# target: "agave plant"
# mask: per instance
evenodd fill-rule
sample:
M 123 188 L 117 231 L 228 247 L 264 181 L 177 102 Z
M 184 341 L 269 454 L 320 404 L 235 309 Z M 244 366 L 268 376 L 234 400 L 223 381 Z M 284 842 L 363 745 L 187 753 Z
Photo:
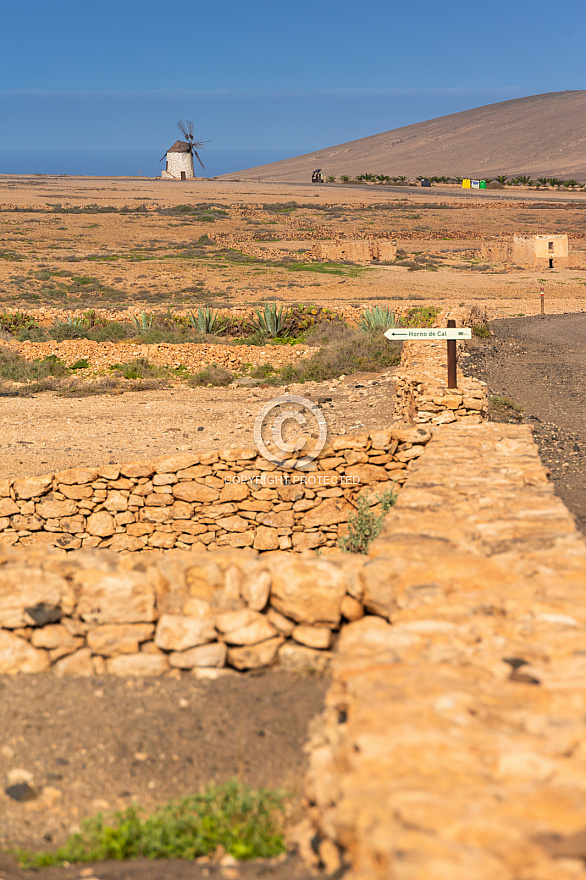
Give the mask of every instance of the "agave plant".
M 142 311 L 140 315 L 131 315 L 130 318 L 136 330 L 144 333 L 151 329 L 152 329 L 154 318 L 153 314 Z
M 198 332 L 202 334 L 214 334 L 219 333 L 222 328 L 223 321 L 218 315 L 218 313 L 209 308 L 203 308 L 200 306 L 196 315 L 190 310 L 187 316 L 188 320 L 192 327 Z
M 383 331 L 396 327 L 396 319 L 394 314 L 388 306 L 374 306 L 363 311 L 362 315 L 358 322 L 359 329 L 366 333 L 369 332 Z
M 289 335 L 287 327 L 288 311 L 283 314 L 284 306 L 278 308 L 276 302 L 265 303 L 264 310 L 260 307 L 256 309 L 256 318 L 254 322 L 258 330 L 272 338 L 283 338 Z

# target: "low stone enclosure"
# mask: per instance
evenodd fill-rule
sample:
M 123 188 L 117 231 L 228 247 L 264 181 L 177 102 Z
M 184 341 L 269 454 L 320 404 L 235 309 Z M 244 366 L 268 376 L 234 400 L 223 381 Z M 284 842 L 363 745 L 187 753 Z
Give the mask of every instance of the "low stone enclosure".
M 586 673 L 586 546 L 565 506 L 554 494 L 527 426 L 482 423 L 483 392 L 477 398 L 461 377 L 457 394 L 444 387 L 445 343 L 409 343 L 398 380 L 398 407 L 411 413 L 418 430 L 431 437 L 402 471 L 407 479 L 369 555 L 298 553 L 225 547 L 212 553 L 184 549 L 135 553 L 39 546 L 3 548 L 0 552 L 0 674 L 50 670 L 57 675 L 189 675 L 208 679 L 274 664 L 298 672 L 331 669 L 332 679 L 323 714 L 312 723 L 301 821 L 293 835 L 307 863 L 351 880 L 586 880 L 583 841 L 586 824 Z M 92 489 L 91 482 L 57 484 Z M 162 487 L 198 482 L 179 479 Z
M 261 456 L 256 449 L 235 449 L 200 454 L 180 453 L 153 460 L 92 467 L 77 467 L 56 473 L 0 481 L 0 546 L 53 546 L 65 551 L 96 548 L 128 552 L 180 549 L 213 551 L 224 548 L 251 548 L 261 552 L 319 550 L 325 554 L 334 552 L 339 538 L 347 532 L 348 517 L 353 514 L 358 497 L 366 495 L 374 506 L 388 488 L 400 489 L 431 437 L 430 426 L 460 421 L 473 425 L 483 421 L 487 405 L 486 388 L 478 379 L 459 376 L 457 390 L 447 389 L 445 343 L 411 342 L 404 346 L 401 366 L 396 376 L 395 425 L 369 434 L 340 436 L 327 443 L 314 463 L 302 471 L 285 472 Z M 466 320 L 464 312 L 455 317 Z

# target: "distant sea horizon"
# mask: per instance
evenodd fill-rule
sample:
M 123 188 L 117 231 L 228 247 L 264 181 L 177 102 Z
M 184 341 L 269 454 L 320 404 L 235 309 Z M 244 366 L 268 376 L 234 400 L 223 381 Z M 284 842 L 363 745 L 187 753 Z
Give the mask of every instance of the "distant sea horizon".
M 152 150 L 0 150 L 0 174 L 39 175 L 160 177 L 165 162 L 158 162 L 156 151 Z M 196 176 L 213 177 L 295 157 L 314 148 L 296 150 L 264 149 L 235 149 L 202 151 L 201 156 L 206 170 L 196 167 Z

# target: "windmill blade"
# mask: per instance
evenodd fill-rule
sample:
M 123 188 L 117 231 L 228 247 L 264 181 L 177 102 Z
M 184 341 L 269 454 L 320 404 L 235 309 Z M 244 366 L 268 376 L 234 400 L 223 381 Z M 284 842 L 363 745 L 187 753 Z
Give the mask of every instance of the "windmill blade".
M 205 170 L 203 163 L 196 150 L 194 148 L 192 151 L 193 153 L 197 158 L 203 170 Z
M 159 160 L 159 163 L 163 161 L 166 157 L 167 154 L 163 154 L 165 155 Z
M 189 137 L 185 126 L 183 122 L 183 120 L 179 120 L 177 124 L 177 126 L 179 130 L 187 140 Z
M 190 140 L 193 140 L 194 132 L 194 125 L 192 121 L 187 120 L 188 135 Z

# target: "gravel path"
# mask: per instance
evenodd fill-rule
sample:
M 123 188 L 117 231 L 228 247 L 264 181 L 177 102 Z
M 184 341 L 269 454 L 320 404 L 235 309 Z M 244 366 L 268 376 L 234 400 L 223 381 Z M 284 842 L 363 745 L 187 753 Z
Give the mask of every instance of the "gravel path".
M 471 350 L 471 357 L 465 360 L 464 370 L 485 379 L 492 394 L 504 394 L 523 409 L 519 414 L 509 408 L 492 406 L 491 419 L 502 421 L 521 420 L 532 425 L 543 462 L 551 471 L 556 491 L 574 515 L 581 530 L 586 533 L 586 313 L 580 313 L 499 320 L 492 323 L 493 338 L 485 343 L 475 342 Z

